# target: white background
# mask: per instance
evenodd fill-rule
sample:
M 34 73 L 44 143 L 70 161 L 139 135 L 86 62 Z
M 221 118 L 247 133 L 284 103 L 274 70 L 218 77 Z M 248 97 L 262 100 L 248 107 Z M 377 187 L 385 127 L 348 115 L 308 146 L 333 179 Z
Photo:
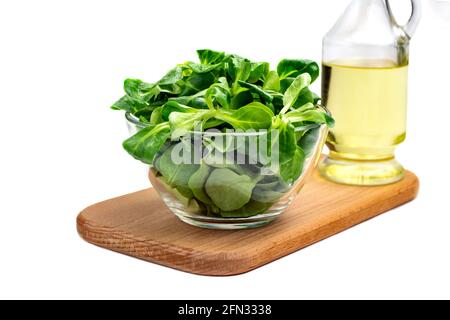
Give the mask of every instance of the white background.
M 411 44 L 408 139 L 398 150 L 398 159 L 421 178 L 421 189 L 418 200 L 329 239 L 245 275 L 224 278 L 196 276 L 130 258 L 89 245 L 78 237 L 75 226 L 76 214 L 94 202 L 149 187 L 144 168 L 122 150 L 121 141 L 128 136 L 122 113 L 109 110 L 110 104 L 122 95 L 122 81 L 129 76 L 154 81 L 175 64 L 195 57 L 195 48 L 211 48 L 238 53 L 255 60 L 267 60 L 274 64 L 283 57 L 321 59 L 321 39 L 346 6 L 348 0 L 206 1 L 137 1 L 131 0 L 109 1 L 27 1 L 1 1 L 0 8 L 0 103 L 1 107 L 0 226 L 0 298 L 142 298 L 177 299 L 396 298 L 450 298 L 450 233 L 448 132 L 450 113 L 449 96 L 450 16 L 438 16 L 425 0 L 423 19 Z

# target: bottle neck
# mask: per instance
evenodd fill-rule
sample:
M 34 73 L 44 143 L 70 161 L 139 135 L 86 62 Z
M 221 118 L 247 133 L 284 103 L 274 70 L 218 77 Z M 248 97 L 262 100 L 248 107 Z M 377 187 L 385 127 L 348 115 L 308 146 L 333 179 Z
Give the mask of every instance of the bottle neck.
M 386 0 L 353 0 L 331 30 L 327 34 L 324 38 L 323 45 L 323 60 L 326 64 L 338 61 L 375 60 L 379 60 L 390 61 L 396 65 L 406 65 L 408 61 L 408 49 L 409 41 L 397 24 L 394 24 L 392 17 L 388 9 Z

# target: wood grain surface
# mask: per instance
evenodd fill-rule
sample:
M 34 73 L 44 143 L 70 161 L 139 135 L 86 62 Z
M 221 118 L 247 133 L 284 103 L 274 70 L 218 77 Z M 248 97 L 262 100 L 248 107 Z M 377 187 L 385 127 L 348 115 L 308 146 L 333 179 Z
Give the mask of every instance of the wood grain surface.
M 414 199 L 418 193 L 419 181 L 413 173 L 407 172 L 405 178 L 398 183 L 385 186 L 367 187 L 346 186 L 328 182 L 315 173 L 311 177 L 297 198 L 284 214 L 267 226 L 249 230 L 225 231 L 201 229 L 181 222 L 163 203 L 153 189 L 147 189 L 95 204 L 82 211 L 77 217 L 77 229 L 82 238 L 95 245 L 141 259 L 192 273 L 204 275 L 235 275 L 249 271 L 317 242 Z

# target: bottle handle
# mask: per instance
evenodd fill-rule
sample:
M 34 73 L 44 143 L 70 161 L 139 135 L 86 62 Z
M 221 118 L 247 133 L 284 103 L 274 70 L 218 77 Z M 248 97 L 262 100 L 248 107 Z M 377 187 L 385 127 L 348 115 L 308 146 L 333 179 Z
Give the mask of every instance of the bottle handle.
M 402 29 L 410 40 L 412 36 L 413 36 L 421 18 L 422 12 L 421 0 L 410 0 L 411 2 L 411 15 L 406 25 L 399 25 L 396 20 L 392 11 L 390 4 L 390 0 L 385 0 L 389 16 L 394 25 Z

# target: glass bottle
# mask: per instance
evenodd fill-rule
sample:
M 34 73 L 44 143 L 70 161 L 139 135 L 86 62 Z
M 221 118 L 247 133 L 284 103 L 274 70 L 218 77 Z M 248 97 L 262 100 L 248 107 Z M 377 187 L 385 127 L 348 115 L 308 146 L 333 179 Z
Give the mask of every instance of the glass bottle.
M 404 168 L 396 161 L 394 153 L 396 146 L 405 140 L 406 132 L 407 85 L 409 56 L 409 43 L 420 19 L 421 8 L 419 0 L 412 0 L 412 14 L 407 24 L 403 26 L 398 24 L 394 16 L 388 0 L 353 0 L 331 30 L 323 38 L 323 60 L 322 93 L 323 104 L 329 109 L 336 121 L 335 127 L 330 130 L 327 142 L 331 154 L 320 164 L 321 174 L 330 180 L 341 183 L 357 185 L 381 185 L 395 182 L 403 178 Z

